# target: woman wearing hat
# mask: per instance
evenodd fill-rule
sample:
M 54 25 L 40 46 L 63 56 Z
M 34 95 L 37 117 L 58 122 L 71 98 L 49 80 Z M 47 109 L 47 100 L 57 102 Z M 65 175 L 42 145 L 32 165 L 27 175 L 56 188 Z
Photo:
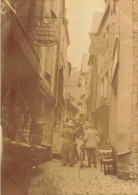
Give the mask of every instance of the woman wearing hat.
M 64 124 L 64 127 L 62 135 L 63 139 L 62 147 L 61 150 L 62 162 L 65 167 L 68 163 L 70 165 L 68 166 L 73 166 L 73 165 L 75 162 L 74 147 L 74 141 L 75 131 L 73 131 L 74 127 L 74 122 L 71 120 L 69 120 L 69 122 Z

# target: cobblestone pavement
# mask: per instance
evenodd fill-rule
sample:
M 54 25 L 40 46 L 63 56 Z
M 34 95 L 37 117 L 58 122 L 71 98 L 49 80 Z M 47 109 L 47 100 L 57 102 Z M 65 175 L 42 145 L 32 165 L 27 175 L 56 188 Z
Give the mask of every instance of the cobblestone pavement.
M 31 179 L 29 191 L 29 195 L 95 195 L 104 194 L 108 195 L 112 194 L 119 195 L 131 195 L 136 194 L 138 195 L 138 181 L 134 180 L 122 180 L 118 179 L 114 176 L 109 175 L 105 176 L 104 177 L 103 171 L 100 171 L 100 167 L 94 168 L 84 168 L 80 169 L 80 174 L 79 171 L 79 163 L 74 166 L 75 167 L 61 166 L 60 160 L 52 159 L 54 160 L 52 160 L 41 165 L 39 167 L 36 173 L 34 174 L 33 175 Z

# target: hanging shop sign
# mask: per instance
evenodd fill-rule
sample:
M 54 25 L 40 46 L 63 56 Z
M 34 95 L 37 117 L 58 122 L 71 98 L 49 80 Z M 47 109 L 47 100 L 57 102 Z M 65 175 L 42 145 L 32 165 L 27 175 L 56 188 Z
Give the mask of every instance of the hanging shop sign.
M 29 38 L 32 42 L 33 41 L 34 44 L 41 46 L 49 46 L 53 45 L 57 43 L 57 36 L 58 30 L 57 25 L 57 21 L 54 21 L 50 23 L 48 23 L 43 19 L 39 18 L 41 19 L 36 19 L 32 20 L 28 29 L 28 32 Z

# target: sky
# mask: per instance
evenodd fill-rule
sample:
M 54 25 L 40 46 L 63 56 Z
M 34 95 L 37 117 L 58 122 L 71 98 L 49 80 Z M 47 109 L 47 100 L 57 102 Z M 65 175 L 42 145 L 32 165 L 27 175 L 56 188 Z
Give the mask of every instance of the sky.
M 66 0 L 66 6 L 67 10 L 66 17 L 69 21 L 68 27 L 70 40 L 70 45 L 68 48 L 68 60 L 72 65 L 72 66 L 77 68 L 80 69 L 82 57 L 83 52 L 84 53 L 88 53 L 88 49 L 90 44 L 90 41 L 88 33 L 89 33 L 91 29 L 92 19 L 93 12 L 104 12 L 105 8 L 105 5 L 104 0 Z

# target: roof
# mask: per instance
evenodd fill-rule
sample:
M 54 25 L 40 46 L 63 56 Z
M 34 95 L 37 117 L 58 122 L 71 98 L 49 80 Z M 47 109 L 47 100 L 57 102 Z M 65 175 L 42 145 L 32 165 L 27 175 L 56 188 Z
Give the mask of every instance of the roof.
M 104 14 L 103 12 L 96 12 L 92 14 L 94 15 L 93 16 L 91 29 L 91 33 L 96 33 L 98 29 L 101 22 L 102 18 Z
M 89 58 L 89 54 L 85 53 L 82 55 L 81 71 L 81 73 L 89 73 L 89 68 L 88 64 Z

